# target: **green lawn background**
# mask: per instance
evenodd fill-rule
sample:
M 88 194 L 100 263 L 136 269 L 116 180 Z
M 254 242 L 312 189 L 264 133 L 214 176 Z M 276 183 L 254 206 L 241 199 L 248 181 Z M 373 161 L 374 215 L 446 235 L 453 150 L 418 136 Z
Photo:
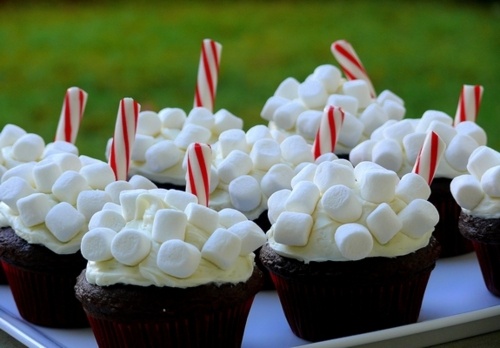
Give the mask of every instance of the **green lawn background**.
M 290 76 L 301 81 L 319 65 L 327 63 L 338 65 L 330 51 L 331 42 L 343 38 L 351 42 L 366 68 L 377 91 L 389 89 L 404 98 L 408 118 L 420 117 L 425 110 L 441 110 L 454 117 L 462 84 L 481 84 L 485 89 L 478 122 L 487 132 L 490 146 L 500 151 L 500 4 L 496 2 L 438 1 L 276 1 L 168 2 L 152 1 L 0 2 L 0 124 L 13 123 L 43 136 L 47 142 L 53 140 L 66 88 L 73 86 L 82 87 L 89 95 L 86 110 L 76 143 L 81 153 L 103 159 L 106 141 L 112 136 L 120 98 L 132 97 L 146 109 L 157 111 L 165 107 L 180 107 L 187 111 L 192 109 L 201 42 L 205 37 L 220 41 L 223 47 L 216 103 L 216 109 L 224 108 L 245 119 L 245 128 L 264 122 L 259 116 L 266 99 L 272 95 L 281 81 Z

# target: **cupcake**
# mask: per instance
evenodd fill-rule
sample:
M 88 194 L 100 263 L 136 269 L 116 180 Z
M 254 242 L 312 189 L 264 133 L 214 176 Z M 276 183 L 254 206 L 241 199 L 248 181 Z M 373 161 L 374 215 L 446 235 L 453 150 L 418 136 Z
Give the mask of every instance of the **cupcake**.
M 446 144 L 446 149 L 442 159 L 439 163 L 431 187 L 431 195 L 428 200 L 433 203 L 439 211 L 440 219 L 433 233 L 440 243 L 442 248 L 441 257 L 449 257 L 461 255 L 473 251 L 472 244 L 459 233 L 458 226 L 458 217 L 460 213 L 460 208 L 453 198 L 450 191 L 450 184 L 453 178 L 467 173 L 467 160 L 472 152 L 479 147 L 486 144 L 487 138 L 485 131 L 473 121 L 464 121 L 455 125 L 452 117 L 442 111 L 428 110 L 419 118 L 407 118 L 400 121 L 389 121 L 372 133 L 371 138 L 356 146 L 350 153 L 350 161 L 355 165 L 363 161 L 372 161 L 398 173 L 400 177 L 412 170 L 420 148 L 428 132 L 435 131 Z
M 83 236 L 87 231 L 94 213 L 103 206 L 117 200 L 119 190 L 134 188 L 133 183 L 154 187 L 150 181 L 144 178 L 131 180 L 131 183 L 115 181 L 113 172 L 107 163 L 88 157 L 65 153 L 51 155 L 40 161 L 19 165 L 5 172 L 0 185 L 0 212 L 9 227 L 4 227 L 0 236 L 0 258 L 17 307 L 21 316 L 30 323 L 47 327 L 62 328 L 84 327 L 89 325 L 80 303 L 76 300 L 73 289 L 78 275 L 86 267 L 86 261 L 80 253 L 80 243 Z
M 340 159 L 318 164 L 309 164 L 292 180 L 292 189 L 278 191 L 271 196 L 268 203 L 271 228 L 267 233 L 268 241 L 260 252 L 261 263 L 269 270 L 277 291 L 286 318 L 294 335 L 310 341 L 320 341 L 413 323 L 417 321 L 427 283 L 439 254 L 439 244 L 431 234 L 439 218 L 436 208 L 427 201 L 431 190 L 423 177 L 412 172 L 405 175 L 400 179 L 396 173 L 371 162 L 362 162 L 354 168 L 348 160 Z
M 82 240 L 82 253 L 88 261 L 86 269 L 79 276 L 75 288 L 76 296 L 81 303 L 88 317 L 99 347 L 183 346 L 240 346 L 248 314 L 255 295 L 261 288 L 263 283 L 262 273 L 255 265 L 253 251 L 265 243 L 265 237 L 261 229 L 253 222 L 239 219 L 240 214 L 226 210 L 223 215 L 197 202 L 197 197 L 190 193 L 176 190 L 155 189 L 151 190 L 133 190 L 122 192 L 120 199 L 121 206 L 109 206 L 100 211 L 102 223 L 92 227 Z M 110 222 L 115 216 L 119 224 Z
M 220 133 L 228 129 L 243 129 L 243 120 L 224 109 L 212 113 L 209 109 L 202 107 L 195 107 L 188 114 L 180 108 L 164 108 L 158 112 L 150 111 L 143 111 L 139 113 L 135 140 L 133 144 L 129 169 L 129 176 L 141 175 L 149 179 L 159 187 L 184 190 L 186 185 L 185 178 L 186 172 L 183 163 L 187 147 L 192 143 L 197 142 L 211 144 L 216 141 Z M 109 157 L 111 138 L 106 149 L 106 156 Z
M 486 287 L 493 295 L 500 296 L 500 193 L 498 184 L 500 179 L 500 153 L 486 146 L 481 146 L 474 151 L 469 158 L 467 166 L 469 173 L 454 178 L 451 183 L 451 192 L 457 203 L 461 208 L 458 224 L 458 228 L 464 237 L 471 241 L 478 259 L 480 267 Z

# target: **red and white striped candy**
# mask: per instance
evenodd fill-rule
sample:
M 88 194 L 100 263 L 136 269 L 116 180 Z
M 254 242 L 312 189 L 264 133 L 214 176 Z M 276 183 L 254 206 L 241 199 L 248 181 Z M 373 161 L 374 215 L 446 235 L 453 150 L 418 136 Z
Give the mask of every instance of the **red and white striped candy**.
M 201 53 L 198 71 L 196 88 L 195 93 L 194 107 L 204 107 L 213 112 L 215 103 L 215 98 L 218 79 L 219 70 L 222 46 L 221 44 L 210 39 L 204 39 L 202 43 Z
M 55 137 L 55 141 L 64 141 L 75 144 L 81 120 L 82 119 L 88 95 L 85 91 L 77 87 L 72 87 L 67 89 L 63 103 L 63 105 L 58 124 Z
M 131 156 L 131 152 L 135 137 L 137 125 L 138 115 L 140 111 L 140 105 L 131 98 L 123 98 L 120 102 L 115 126 L 114 135 L 112 141 L 109 158 L 109 163 L 115 174 L 116 180 L 127 180 L 129 165 Z
M 454 125 L 464 121 L 471 121 L 475 122 L 477 118 L 484 88 L 480 85 L 463 85 L 462 88 L 459 99 L 459 101 L 454 121 Z
M 422 147 L 417 157 L 415 164 L 413 168 L 413 173 L 418 174 L 424 178 L 430 186 L 433 179 L 440 160 L 444 152 L 446 147 L 446 143 L 438 136 L 438 134 L 433 131 L 428 133 L 425 139 Z
M 312 149 L 313 153 L 315 159 L 325 153 L 334 152 L 340 131 L 343 124 L 345 115 L 342 108 L 331 105 L 325 107 L 318 131 L 315 138 Z
M 198 203 L 207 206 L 209 202 L 210 186 L 210 175 L 212 152 L 210 145 L 198 143 L 193 143 L 188 146 L 187 153 L 186 191 L 198 196 Z
M 336 40 L 331 46 L 331 50 L 334 56 L 340 65 L 345 75 L 348 80 L 362 79 L 368 84 L 370 91 L 371 97 L 374 98 L 376 97 L 376 93 L 371 81 L 361 61 L 354 50 L 351 44 L 345 40 Z

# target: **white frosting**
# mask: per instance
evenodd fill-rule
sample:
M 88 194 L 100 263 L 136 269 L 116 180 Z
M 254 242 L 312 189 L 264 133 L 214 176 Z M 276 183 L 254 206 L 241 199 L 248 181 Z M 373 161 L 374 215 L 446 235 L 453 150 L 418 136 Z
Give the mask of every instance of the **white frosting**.
M 116 230 L 97 224 L 82 238 L 82 254 L 89 260 L 86 271 L 87 280 L 91 283 L 103 286 L 121 283 L 144 286 L 152 285 L 185 288 L 210 283 L 235 283 L 245 281 L 251 276 L 254 266 L 254 250 L 265 244 L 266 238 L 264 232 L 254 223 L 245 219 L 228 219 L 229 211 L 220 214 L 215 211 L 197 203 L 190 202 L 183 208 L 172 204 L 171 197 L 172 192 L 176 192 L 175 196 L 195 196 L 182 191 L 157 189 L 123 193 L 120 200 L 122 216 L 126 221 L 126 225 Z M 174 223 L 174 231 L 171 231 L 170 218 Z
M 322 113 L 326 106 L 331 105 L 342 107 L 345 116 L 335 148 L 335 154 L 348 154 L 352 148 L 361 142 L 369 138 L 372 132 L 388 120 L 401 120 L 406 112 L 403 100 L 389 90 L 385 90 L 376 98 L 372 98 L 366 81 L 360 79 L 348 81 L 341 77 L 341 72 L 337 67 L 328 64 L 318 66 L 302 83 L 291 77 L 283 80 L 272 97 L 268 99 L 261 112 L 261 117 L 268 121 L 270 128 L 280 130 L 288 135 L 298 134 L 304 137 L 308 143 L 313 143 L 319 127 Z
M 187 147 L 194 142 L 211 144 L 216 141 L 220 133 L 228 129 L 242 129 L 243 121 L 223 108 L 213 114 L 208 109 L 201 107 L 195 107 L 187 114 L 180 108 L 164 108 L 157 113 L 152 111 L 143 111 L 139 113 L 136 137 L 133 146 L 129 171 L 130 176 L 140 174 L 155 182 L 162 183 L 168 183 L 176 185 L 185 185 L 186 170 L 183 164 Z M 109 156 L 110 144 L 110 138 L 106 151 L 106 156 Z
M 269 200 L 269 217 L 273 227 L 267 232 L 269 246 L 280 255 L 297 259 L 307 263 L 311 261 L 338 261 L 357 260 L 369 257 L 395 257 L 413 252 L 427 245 L 439 218 L 436 208 L 427 200 L 431 192 L 425 180 L 419 174 L 409 173 L 399 179 L 396 173 L 371 162 L 363 162 L 354 167 L 348 162 L 343 160 L 333 160 L 332 163 L 350 171 L 350 178 L 343 169 L 342 180 L 328 185 L 319 186 L 314 172 L 296 183 L 291 190 L 281 190 L 272 195 Z M 319 172 L 326 163 L 309 165 L 304 170 Z M 300 195 L 302 199 L 303 204 L 298 204 Z M 331 175 L 335 175 L 335 169 L 331 169 Z
M 486 145 L 487 138 L 484 130 L 474 122 L 465 121 L 454 126 L 452 117 L 441 111 L 427 110 L 420 119 L 412 119 L 408 118 L 398 121 L 388 121 L 372 133 L 371 137 L 352 149 L 349 158 L 354 165 L 363 161 L 372 161 L 398 173 L 400 177 L 405 174 L 411 172 L 415 163 L 418 154 L 428 132 L 433 131 L 445 142 L 446 148 L 435 172 L 435 178 L 452 178 L 467 173 L 467 161 L 470 155 L 476 148 Z

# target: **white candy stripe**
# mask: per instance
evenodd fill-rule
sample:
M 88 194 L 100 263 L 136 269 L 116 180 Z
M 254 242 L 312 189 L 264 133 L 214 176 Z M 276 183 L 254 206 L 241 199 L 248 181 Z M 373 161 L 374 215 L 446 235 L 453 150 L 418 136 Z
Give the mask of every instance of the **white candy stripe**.
M 130 159 L 132 146 L 135 138 L 138 116 L 140 109 L 140 105 L 131 98 L 123 98 L 120 102 L 115 126 L 114 135 L 112 141 L 109 159 L 109 164 L 113 170 L 116 178 L 116 180 L 127 180 Z
M 345 40 L 337 40 L 331 45 L 331 50 L 334 56 L 340 65 L 342 69 L 348 80 L 362 79 L 366 81 L 370 89 L 370 95 L 375 99 L 376 95 L 374 88 L 370 79 L 361 61 L 354 50 L 351 44 Z
M 471 121 L 475 122 L 477 118 L 484 88 L 480 85 L 463 85 L 462 88 L 459 99 L 459 101 L 454 121 L 454 125 L 464 121 Z
M 314 157 L 315 159 L 324 154 L 334 151 L 344 119 L 345 114 L 342 108 L 330 105 L 325 108 L 312 148 Z
M 63 105 L 58 124 L 55 137 L 55 141 L 64 141 L 72 143 L 75 143 L 81 120 L 82 119 L 88 95 L 85 91 L 77 87 L 72 87 L 67 89 L 63 103 Z
M 187 154 L 186 188 L 186 192 L 191 193 L 198 197 L 198 203 L 205 206 L 208 206 L 210 187 L 210 176 L 211 158 L 212 152 L 209 144 L 193 143 L 188 147 Z
M 427 182 L 430 185 L 432 181 L 440 160 L 444 152 L 446 147 L 446 143 L 438 136 L 438 134 L 432 131 L 428 133 L 426 137 L 418 155 L 412 172 L 421 175 Z
M 195 93 L 194 107 L 204 107 L 213 112 L 214 108 L 220 61 L 222 46 L 221 44 L 210 39 L 204 39 L 202 43 L 201 53 L 198 71 L 196 88 Z

